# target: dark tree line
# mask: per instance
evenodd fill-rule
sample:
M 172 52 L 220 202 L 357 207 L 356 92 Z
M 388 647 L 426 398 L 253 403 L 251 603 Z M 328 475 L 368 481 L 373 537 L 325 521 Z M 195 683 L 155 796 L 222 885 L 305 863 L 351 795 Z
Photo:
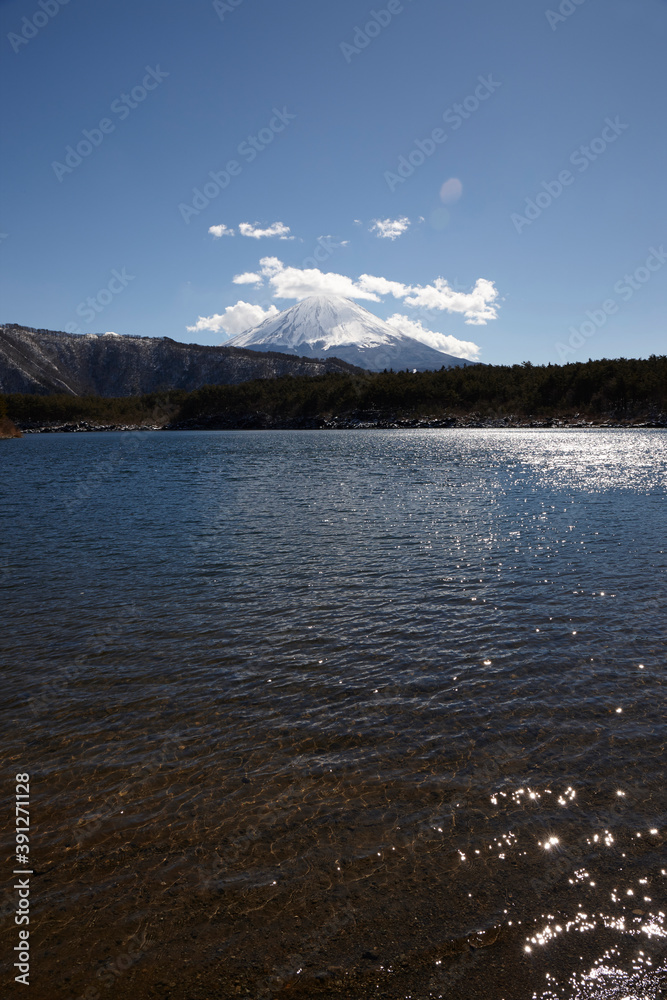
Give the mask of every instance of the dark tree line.
M 529 363 L 512 366 L 475 366 L 416 373 L 389 371 L 356 375 L 335 375 L 255 381 L 233 386 L 207 386 L 189 394 L 183 402 L 180 412 L 181 419 L 195 419 L 213 414 L 263 412 L 273 417 L 296 418 L 344 416 L 354 412 L 390 412 L 399 416 L 439 416 L 477 413 L 481 416 L 566 417 L 578 413 L 592 417 L 612 416 L 632 418 L 667 411 L 667 356 L 653 356 L 646 360 L 605 360 L 563 365 L 535 366 Z
M 578 414 L 586 418 L 641 419 L 667 414 L 667 356 L 652 356 L 645 360 L 621 359 L 592 361 L 562 365 L 473 366 L 417 373 L 387 371 L 380 373 L 336 374 L 257 380 L 234 385 L 206 386 L 193 392 L 173 391 L 115 399 L 58 395 L 10 395 L 0 399 L 0 414 L 4 405 L 10 418 L 20 423 L 72 422 L 81 421 L 128 424 L 207 421 L 219 416 L 226 426 L 253 414 L 263 414 L 275 421 L 341 418 L 356 413 L 392 415 L 398 417 L 434 417 L 476 415 L 481 417 L 568 418 Z
M 78 396 L 66 394 L 13 394 L 0 396 L 0 409 L 4 403 L 10 418 L 22 424 L 30 423 L 41 424 L 50 422 L 71 423 L 82 421 L 105 424 L 140 424 L 161 423 L 177 414 L 180 406 L 188 394 L 179 390 L 144 395 L 113 398 L 94 396 Z

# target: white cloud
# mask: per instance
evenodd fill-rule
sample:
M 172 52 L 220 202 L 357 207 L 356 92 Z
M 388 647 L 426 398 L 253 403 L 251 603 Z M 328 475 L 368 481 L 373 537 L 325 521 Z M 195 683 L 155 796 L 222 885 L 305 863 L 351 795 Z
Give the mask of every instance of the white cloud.
M 261 273 L 267 278 L 276 298 L 302 300 L 310 295 L 321 294 L 339 295 L 350 298 L 376 302 L 381 301 L 381 296 L 391 295 L 411 307 L 431 309 L 464 315 L 467 325 L 484 325 L 489 321 L 497 318 L 497 290 L 492 282 L 486 279 L 478 279 L 471 292 L 455 291 L 444 278 L 436 278 L 432 285 L 420 286 L 407 285 L 378 276 L 363 274 L 356 280 L 338 273 L 287 266 L 276 257 L 265 257 L 260 260 Z
M 251 284 L 259 286 L 263 285 L 263 279 L 261 274 L 250 272 L 247 272 L 234 276 L 233 283 L 238 284 Z
M 283 270 L 285 266 L 277 257 L 267 257 L 260 258 L 260 264 L 262 272 L 265 276 L 269 277 Z
M 224 224 L 210 226 L 208 232 L 213 235 L 216 239 L 221 237 L 224 235 L 234 236 L 235 234 L 234 229 L 230 228 Z
M 372 221 L 369 231 L 376 234 L 378 238 L 389 239 L 394 240 L 407 231 L 411 224 L 409 217 L 402 217 L 395 220 L 388 219 L 383 220 L 377 219 Z
M 241 223 L 239 226 L 239 233 L 244 236 L 257 239 L 273 237 L 278 237 L 284 240 L 295 238 L 290 235 L 290 228 L 281 222 L 276 222 L 263 229 L 261 228 L 259 223 Z
M 412 288 L 401 283 L 389 280 L 382 277 L 363 274 L 358 279 L 359 287 L 366 291 L 374 292 L 380 295 L 386 295 L 390 294 L 397 298 L 403 298 L 412 291 Z
M 451 336 L 442 334 L 429 330 L 422 325 L 421 321 L 412 320 L 407 316 L 396 313 L 388 318 L 386 322 L 398 331 L 435 349 L 444 353 L 474 361 L 478 360 L 480 352 L 479 346 L 472 342 L 463 341 Z
M 356 299 L 363 299 L 376 302 L 381 301 L 377 295 L 360 287 L 354 280 L 346 276 L 332 272 L 325 273 L 316 268 L 306 269 L 285 266 L 280 260 L 274 257 L 267 257 L 260 261 L 262 272 L 268 279 L 276 298 L 301 300 L 311 295 L 322 294 L 336 295 Z
M 215 333 L 224 333 L 231 337 L 251 329 L 270 317 L 277 315 L 279 311 L 275 305 L 270 305 L 266 311 L 259 305 L 254 305 L 241 300 L 234 305 L 226 307 L 224 314 L 215 314 L 209 317 L 199 317 L 196 325 L 187 327 L 188 332 L 211 331 Z
M 497 307 L 495 303 L 499 293 L 492 282 L 486 279 L 478 279 L 472 292 L 468 293 L 453 290 L 445 279 L 437 278 L 432 285 L 418 286 L 410 290 L 410 297 L 405 298 L 406 305 L 463 314 L 468 325 L 485 325 L 489 320 L 497 319 Z

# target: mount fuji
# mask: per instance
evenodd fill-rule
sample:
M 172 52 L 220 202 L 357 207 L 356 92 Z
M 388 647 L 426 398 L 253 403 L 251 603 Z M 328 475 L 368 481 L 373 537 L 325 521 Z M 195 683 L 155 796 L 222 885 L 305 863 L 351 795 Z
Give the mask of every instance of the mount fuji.
M 277 352 L 312 358 L 334 357 L 370 371 L 381 371 L 385 369 L 422 371 L 475 364 L 476 362 L 454 356 L 407 335 L 349 299 L 332 295 L 315 295 L 307 298 L 277 315 L 270 317 L 255 328 L 234 337 L 224 345 L 266 352 Z

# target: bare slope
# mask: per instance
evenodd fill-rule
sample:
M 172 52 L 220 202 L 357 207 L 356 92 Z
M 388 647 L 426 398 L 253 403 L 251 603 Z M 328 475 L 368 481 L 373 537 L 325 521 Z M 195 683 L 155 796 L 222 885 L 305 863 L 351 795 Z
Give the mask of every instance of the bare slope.
M 11 324 L 0 326 L 0 393 L 68 393 L 74 395 L 92 394 L 107 397 L 136 395 L 164 389 L 182 389 L 190 391 L 207 384 L 235 384 L 256 378 L 274 378 L 281 375 L 316 375 L 355 370 L 352 366 L 336 358 L 321 361 L 271 352 L 266 353 L 227 346 L 212 347 L 180 343 L 167 338 L 150 338 L 92 334 L 82 335 L 32 329 Z

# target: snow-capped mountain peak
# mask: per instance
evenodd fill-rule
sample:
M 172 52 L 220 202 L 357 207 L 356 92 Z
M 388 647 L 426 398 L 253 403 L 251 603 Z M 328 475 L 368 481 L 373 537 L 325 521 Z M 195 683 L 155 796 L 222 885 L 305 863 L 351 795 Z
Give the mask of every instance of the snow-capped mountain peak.
M 317 344 L 322 350 L 329 350 L 332 346 L 354 345 L 367 347 L 389 342 L 395 335 L 395 331 L 380 319 L 350 299 L 332 295 L 313 295 L 267 320 L 255 328 L 239 335 L 227 343 L 232 346 L 256 347 L 265 343 L 279 343 L 286 347 L 294 348 L 303 344 Z
M 465 365 L 473 362 L 445 353 L 401 332 L 397 328 L 382 320 L 352 300 L 336 295 L 313 295 L 267 320 L 255 328 L 236 336 L 227 342 L 228 346 L 248 348 L 261 351 L 274 351 L 316 357 L 332 355 L 369 370 L 381 371 L 386 368 L 428 370 L 457 365 Z

